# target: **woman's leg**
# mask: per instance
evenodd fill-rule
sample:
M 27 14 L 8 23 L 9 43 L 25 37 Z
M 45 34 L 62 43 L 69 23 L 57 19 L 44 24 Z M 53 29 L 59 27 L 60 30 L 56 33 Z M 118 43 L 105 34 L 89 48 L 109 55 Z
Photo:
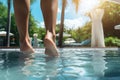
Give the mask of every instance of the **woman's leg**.
M 44 21 L 46 29 L 46 35 L 44 40 L 45 48 L 46 48 L 45 53 L 50 56 L 56 56 L 60 55 L 58 54 L 55 42 L 56 32 L 55 34 L 56 20 L 58 5 L 58 0 L 41 0 L 41 7 L 44 19 Z
M 29 14 L 30 6 L 30 0 L 14 0 L 14 5 L 15 17 L 18 30 L 20 38 L 20 49 L 21 51 L 30 52 L 34 52 L 34 51 L 30 43 L 28 29 Z

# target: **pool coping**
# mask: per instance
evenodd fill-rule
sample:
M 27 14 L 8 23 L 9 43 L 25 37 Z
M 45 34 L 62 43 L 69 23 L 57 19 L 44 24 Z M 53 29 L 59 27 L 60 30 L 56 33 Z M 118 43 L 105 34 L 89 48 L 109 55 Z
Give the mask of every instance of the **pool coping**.
M 77 50 L 120 50 L 120 48 L 116 47 L 114 47 L 108 48 L 110 47 L 104 48 L 78 48 L 70 47 L 72 48 L 68 47 L 69 48 L 65 47 L 63 48 L 58 48 L 58 50 L 62 50 L 60 49 L 65 50 L 70 50 L 68 49 Z M 20 51 L 20 49 L 18 48 L 0 48 L 0 51 Z M 41 50 L 45 50 L 45 48 L 35 48 L 34 47 L 35 51 Z

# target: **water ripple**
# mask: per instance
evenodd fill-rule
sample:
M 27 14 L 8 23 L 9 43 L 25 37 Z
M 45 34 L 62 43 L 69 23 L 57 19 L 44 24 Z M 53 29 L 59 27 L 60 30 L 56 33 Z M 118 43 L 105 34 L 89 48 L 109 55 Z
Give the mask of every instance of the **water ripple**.
M 102 50 L 104 51 L 98 50 L 91 50 L 73 49 L 60 49 L 60 57 L 52 58 L 54 57 L 47 57 L 44 53 L 44 49 L 40 49 L 42 50 L 37 50 L 35 54 L 33 54 L 34 57 L 30 58 L 32 57 L 27 56 L 22 53 L 18 52 L 5 52 L 7 51 L 0 52 L 0 80 L 103 80 L 107 80 L 106 77 L 111 77 L 111 76 L 115 77 L 119 77 L 120 75 L 120 54 L 116 51 L 112 51 L 106 50 L 108 51 Z M 102 79 L 99 78 L 103 77 L 102 78 Z M 14 76 L 15 75 L 17 76 Z M 9 79 L 8 78 L 9 76 Z

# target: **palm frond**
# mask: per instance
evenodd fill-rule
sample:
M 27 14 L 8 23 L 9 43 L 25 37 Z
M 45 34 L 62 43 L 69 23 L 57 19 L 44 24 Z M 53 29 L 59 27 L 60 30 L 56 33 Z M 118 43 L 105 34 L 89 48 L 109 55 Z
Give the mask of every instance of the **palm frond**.
M 75 4 L 76 12 L 78 11 L 80 0 L 72 0 L 73 4 Z

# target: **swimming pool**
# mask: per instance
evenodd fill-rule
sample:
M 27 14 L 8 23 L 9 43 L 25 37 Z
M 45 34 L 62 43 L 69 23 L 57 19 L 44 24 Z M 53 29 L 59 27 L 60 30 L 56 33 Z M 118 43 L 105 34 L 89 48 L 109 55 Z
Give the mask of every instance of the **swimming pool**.
M 59 49 L 60 57 L 56 58 L 50 57 L 45 56 L 44 51 L 44 49 L 36 49 L 36 53 L 31 55 L 26 55 L 22 53 L 17 50 L 9 49 L 0 49 L 0 80 L 120 80 L 120 49 L 116 48 L 100 49 L 95 48 L 90 49 L 78 48 L 61 48 L 63 49 Z

